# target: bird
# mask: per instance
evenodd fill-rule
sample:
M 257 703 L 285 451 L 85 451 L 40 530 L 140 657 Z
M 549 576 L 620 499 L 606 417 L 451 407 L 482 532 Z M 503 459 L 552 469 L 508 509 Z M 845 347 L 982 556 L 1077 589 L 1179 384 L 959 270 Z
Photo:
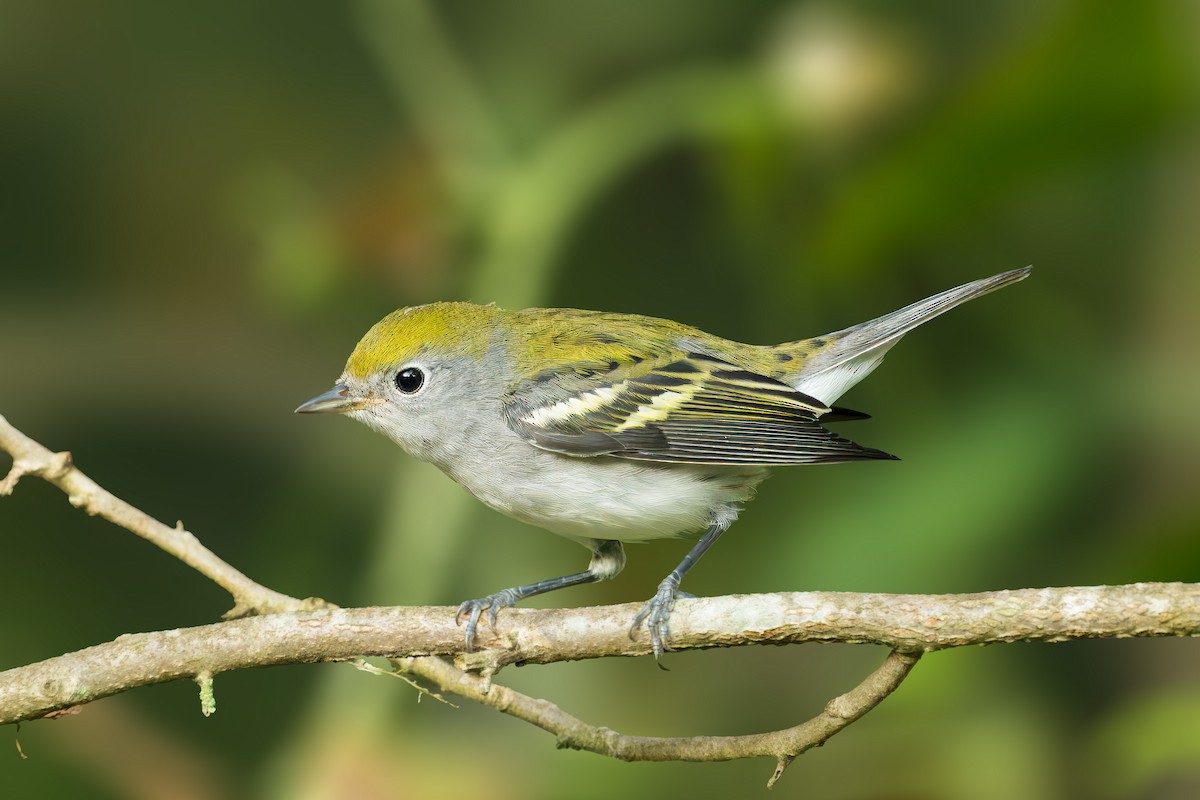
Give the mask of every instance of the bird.
M 440 302 L 399 309 L 380 320 L 358 341 L 334 387 L 297 407 L 296 413 L 341 413 L 387 436 L 411 456 L 433 464 L 486 505 L 502 513 L 580 543 L 592 554 L 586 570 L 513 587 L 461 603 L 456 613 L 468 652 L 476 647 L 482 614 L 495 633 L 498 611 L 534 595 L 615 577 L 627 563 L 623 544 L 700 534 L 691 548 L 632 619 L 630 637 L 645 626 L 655 659 L 670 649 L 670 616 L 683 578 L 726 531 L 772 467 L 897 459 L 887 452 L 858 444 L 831 431 L 824 424 L 869 416 L 833 403 L 874 369 L 906 332 L 959 305 L 1027 277 L 1030 266 L 966 283 L 871 320 L 824 335 L 775 345 L 743 345 L 668 319 L 557 307 L 514 310 L 466 302 Z

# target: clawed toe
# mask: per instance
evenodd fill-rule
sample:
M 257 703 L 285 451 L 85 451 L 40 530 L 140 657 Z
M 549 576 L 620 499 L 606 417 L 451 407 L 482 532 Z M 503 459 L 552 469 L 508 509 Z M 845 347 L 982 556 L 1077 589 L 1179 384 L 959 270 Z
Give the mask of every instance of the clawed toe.
M 670 635 L 669 620 L 676 597 L 683 595 L 678 590 L 678 581 L 669 577 L 661 583 L 656 593 L 634 617 L 629 634 L 631 639 L 635 638 L 639 628 L 645 623 L 650 637 L 652 649 L 656 660 L 665 652 L 671 650 L 667 643 Z
M 459 607 L 455 615 L 455 625 L 462 625 L 465 616 L 467 620 L 465 631 L 465 646 L 467 652 L 473 652 L 475 648 L 478 626 L 482 613 L 486 610 L 488 614 L 487 618 L 488 626 L 495 632 L 498 611 L 502 608 L 513 606 L 518 599 L 512 590 L 505 590 L 480 599 L 464 601 Z
M 459 606 L 455 616 L 455 625 L 462 625 L 464 616 L 468 618 L 465 633 L 465 646 L 468 653 L 474 651 L 476 635 L 479 619 L 483 610 L 488 607 L 484 599 L 466 601 Z

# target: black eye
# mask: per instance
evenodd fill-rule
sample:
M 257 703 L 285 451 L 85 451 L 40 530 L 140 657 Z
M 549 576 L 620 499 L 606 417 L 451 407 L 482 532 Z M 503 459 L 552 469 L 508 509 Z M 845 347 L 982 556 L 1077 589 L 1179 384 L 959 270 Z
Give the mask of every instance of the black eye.
M 402 393 L 411 394 L 417 392 L 423 385 L 425 378 L 425 374 L 420 369 L 413 367 L 407 367 L 398 372 L 394 380 L 397 387 Z

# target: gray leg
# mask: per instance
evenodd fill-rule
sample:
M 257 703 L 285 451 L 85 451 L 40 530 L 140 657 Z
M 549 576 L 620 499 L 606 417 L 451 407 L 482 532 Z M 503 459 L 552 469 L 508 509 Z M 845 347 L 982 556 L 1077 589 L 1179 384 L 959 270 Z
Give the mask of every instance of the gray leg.
M 675 599 L 682 594 L 678 589 L 682 578 L 728 528 L 737 514 L 723 513 L 717 515 L 709 527 L 679 564 L 660 584 L 656 593 L 643 607 L 634 618 L 630 631 L 630 638 L 635 638 L 638 628 L 646 622 L 656 660 L 669 648 L 666 644 L 669 634 L 669 619 Z
M 614 578 L 625 566 L 625 555 L 621 542 L 612 540 L 600 540 L 594 545 L 592 558 L 586 571 L 556 578 L 549 579 L 500 591 L 480 599 L 467 601 L 461 604 L 454 620 L 460 625 L 465 615 L 467 619 L 465 635 L 466 649 L 473 652 L 479 619 L 483 611 L 487 609 L 489 626 L 494 630 L 499 609 L 513 606 L 516 602 L 529 597 L 564 588 Z

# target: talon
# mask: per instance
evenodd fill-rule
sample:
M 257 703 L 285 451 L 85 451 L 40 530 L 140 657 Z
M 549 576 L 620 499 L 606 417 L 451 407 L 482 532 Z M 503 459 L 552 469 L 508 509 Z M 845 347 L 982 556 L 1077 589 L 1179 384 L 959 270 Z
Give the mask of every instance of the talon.
M 478 622 L 482 611 L 485 606 L 486 599 L 467 601 L 462 603 L 455 615 L 455 624 L 461 626 L 465 615 L 467 620 L 464 635 L 466 652 L 474 652 Z
M 459 607 L 455 615 L 456 625 L 461 625 L 464 615 L 468 616 L 465 631 L 465 647 L 467 652 L 474 652 L 479 621 L 484 610 L 488 611 L 488 625 L 495 632 L 498 612 L 501 608 L 510 607 L 515 604 L 516 598 L 511 590 L 505 590 L 483 598 L 463 602 Z
M 678 590 L 678 579 L 670 576 L 660 584 L 656 593 L 633 618 L 629 634 L 631 639 L 636 639 L 637 630 L 645 623 L 650 637 L 652 651 L 657 662 L 663 653 L 671 650 L 667 643 L 670 635 L 669 620 L 675 599 L 682 594 Z

